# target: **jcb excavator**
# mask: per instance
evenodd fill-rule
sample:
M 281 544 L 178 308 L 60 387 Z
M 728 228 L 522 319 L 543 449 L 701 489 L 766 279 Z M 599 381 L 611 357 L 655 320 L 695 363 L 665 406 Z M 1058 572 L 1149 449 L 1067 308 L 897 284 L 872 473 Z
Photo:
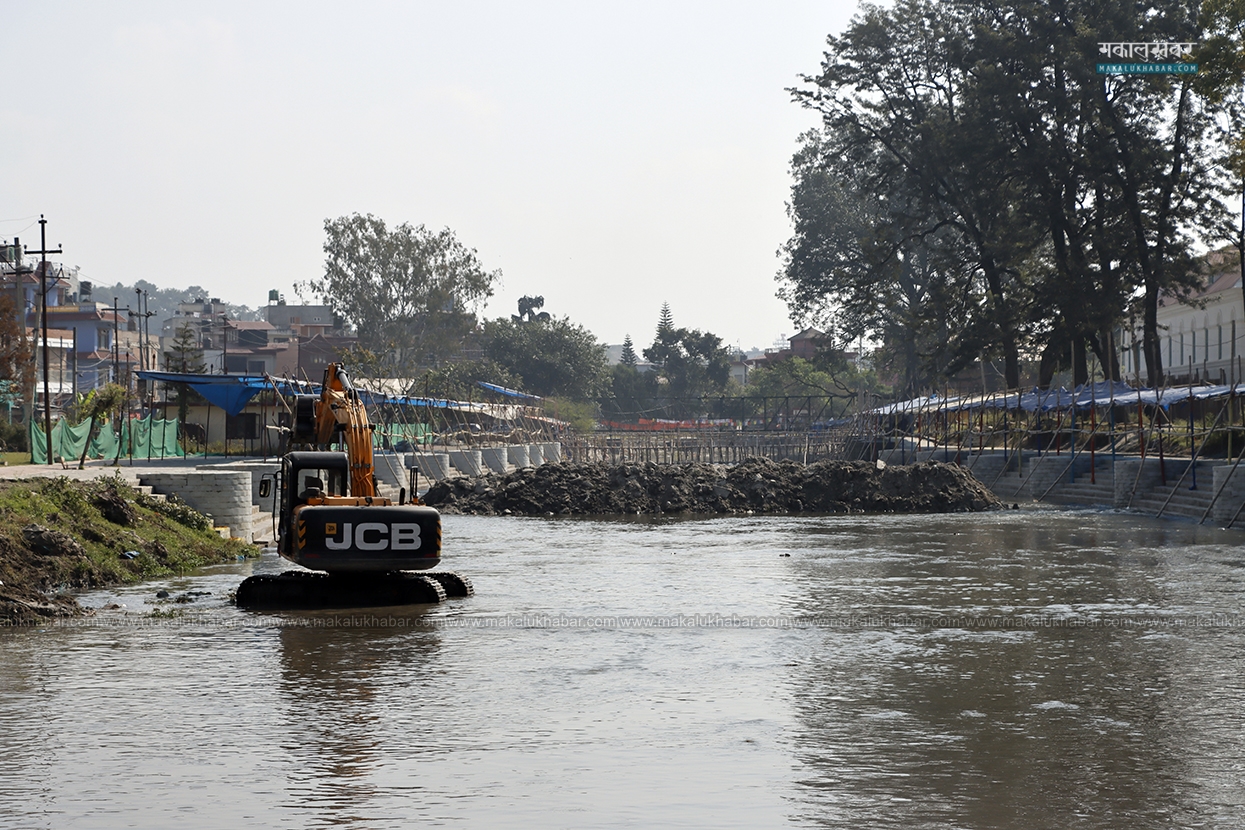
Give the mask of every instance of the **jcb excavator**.
M 372 430 L 364 405 L 342 365 L 334 362 L 326 369 L 321 395 L 295 395 L 287 438 L 291 451 L 283 456 L 279 473 L 261 478 L 260 495 L 266 499 L 276 489 L 274 504 L 277 550 L 282 557 L 318 573 L 291 572 L 250 577 L 237 590 L 237 604 L 242 607 L 356 607 L 442 601 L 448 596 L 467 596 L 473 593 L 469 580 L 451 572 L 410 573 L 434 568 L 440 563 L 441 529 L 439 512 L 419 502 L 412 477 L 409 490 L 401 488 L 397 504 L 378 495 L 374 465 Z M 327 451 L 335 443 L 345 451 Z

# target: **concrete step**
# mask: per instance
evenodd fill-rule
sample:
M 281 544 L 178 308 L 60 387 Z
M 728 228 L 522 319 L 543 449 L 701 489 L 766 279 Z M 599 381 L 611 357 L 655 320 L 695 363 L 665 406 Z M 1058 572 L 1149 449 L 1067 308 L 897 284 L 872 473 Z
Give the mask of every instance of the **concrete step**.
M 252 519 L 251 540 L 254 544 L 269 545 L 273 540 L 273 518 L 269 511 L 257 505 L 253 505 Z

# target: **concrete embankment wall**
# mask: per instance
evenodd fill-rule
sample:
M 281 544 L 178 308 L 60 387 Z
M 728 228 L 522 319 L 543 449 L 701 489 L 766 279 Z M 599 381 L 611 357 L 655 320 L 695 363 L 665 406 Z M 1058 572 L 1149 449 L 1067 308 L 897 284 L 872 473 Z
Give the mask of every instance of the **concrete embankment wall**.
M 210 515 L 217 526 L 228 526 L 232 537 L 251 541 L 253 518 L 252 473 L 245 470 L 187 470 L 174 472 L 146 472 L 139 478 L 142 483 L 151 486 L 156 493 L 176 495 L 196 510 Z
M 1245 528 L 1245 463 L 1238 467 L 1223 459 L 1200 459 L 1193 465 L 1188 457 L 1167 458 L 1098 454 L 1092 460 L 1086 452 L 1077 455 L 1010 451 L 923 450 L 906 447 L 879 453 L 879 458 L 889 464 L 914 463 L 928 460 L 958 462 L 1001 499 L 1008 501 L 1110 507 L 1154 515 L 1187 518 L 1225 526 L 1236 517 L 1233 527 Z

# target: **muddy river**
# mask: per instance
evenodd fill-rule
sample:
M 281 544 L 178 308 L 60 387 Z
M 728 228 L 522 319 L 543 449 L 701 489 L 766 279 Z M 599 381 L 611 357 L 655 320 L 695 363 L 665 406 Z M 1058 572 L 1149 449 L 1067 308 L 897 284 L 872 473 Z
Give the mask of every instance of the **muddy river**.
M 1024 510 L 974 516 L 762 518 L 616 522 L 472 517 L 445 518 L 447 565 L 472 577 L 478 595 L 438 606 L 353 612 L 260 614 L 234 610 L 225 597 L 246 574 L 283 569 L 274 555 L 188 577 L 85 596 L 88 605 L 124 604 L 80 623 L 0 632 L 0 828 L 301 827 L 686 827 L 1105 828 L 1236 827 L 1245 824 L 1245 551 L 1241 534 L 1102 512 Z M 194 602 L 158 601 L 161 588 Z

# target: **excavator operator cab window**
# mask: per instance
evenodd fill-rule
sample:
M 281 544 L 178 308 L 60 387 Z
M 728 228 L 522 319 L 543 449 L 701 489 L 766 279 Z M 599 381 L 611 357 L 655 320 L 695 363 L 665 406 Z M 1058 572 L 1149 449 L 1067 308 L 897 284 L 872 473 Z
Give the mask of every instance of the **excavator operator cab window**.
M 339 469 L 305 468 L 298 471 L 296 480 L 297 486 L 298 501 L 305 502 L 312 498 L 327 496 L 346 496 L 345 471 Z

